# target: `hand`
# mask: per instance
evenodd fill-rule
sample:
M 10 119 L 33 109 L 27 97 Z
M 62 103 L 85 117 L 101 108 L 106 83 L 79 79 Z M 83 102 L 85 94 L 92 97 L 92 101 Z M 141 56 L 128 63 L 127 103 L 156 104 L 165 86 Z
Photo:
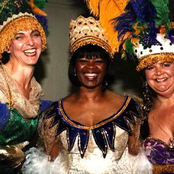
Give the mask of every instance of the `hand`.
M 25 157 L 25 153 L 20 149 L 22 149 L 27 145 L 30 143 L 27 141 L 24 142 L 16 145 L 12 145 L 0 146 L 0 165 L 3 165 L 8 166 L 12 168 L 15 168 L 19 166 L 24 159 Z

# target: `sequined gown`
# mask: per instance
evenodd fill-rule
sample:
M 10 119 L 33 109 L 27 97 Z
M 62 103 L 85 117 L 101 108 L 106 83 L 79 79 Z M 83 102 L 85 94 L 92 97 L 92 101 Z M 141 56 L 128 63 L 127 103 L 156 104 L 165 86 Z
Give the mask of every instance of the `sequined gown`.
M 69 118 L 64 109 L 62 101 L 56 102 L 42 115 L 42 119 L 39 126 L 41 139 L 43 140 L 44 148 L 47 154 L 49 153 L 52 146 L 54 140 L 58 140 L 60 150 L 59 155 L 54 162 L 47 162 L 48 157 L 45 157 L 44 153 L 38 149 L 32 148 L 27 152 L 26 161 L 23 166 L 23 170 L 24 174 L 68 174 L 128 174 L 151 173 L 151 170 L 146 168 L 146 171 L 141 171 L 136 168 L 136 164 L 139 163 L 139 160 L 147 160 L 141 156 L 138 160 L 132 156 L 128 154 L 128 150 L 127 145 L 129 134 L 131 134 L 135 125 L 137 120 L 141 121 L 142 117 L 139 106 L 134 100 L 127 96 L 123 105 L 119 110 L 119 111 L 108 118 L 91 127 L 88 127 L 76 122 Z M 139 167 L 142 169 L 144 166 Z
M 4 147 L 10 145 L 17 145 L 18 143 L 22 143 L 26 141 L 30 141 L 34 136 L 36 133 L 38 120 L 37 116 L 40 110 L 43 110 L 49 106 L 51 102 L 47 101 L 40 101 L 41 97 L 43 96 L 43 92 L 41 87 L 36 81 L 34 77 L 33 78 L 31 84 L 31 86 L 30 99 L 28 100 L 21 94 L 16 84 L 10 76 L 8 70 L 2 65 L 0 65 L 0 152 L 3 148 Z M 9 173 L 15 173 L 15 171 L 11 168 L 3 164 L 1 164 L 1 157 L 2 159 L 1 152 L 0 154 L 0 173 L 8 174 Z M 11 98 L 12 100 L 12 105 L 9 109 L 9 105 Z M 40 108 L 41 105 L 41 109 Z

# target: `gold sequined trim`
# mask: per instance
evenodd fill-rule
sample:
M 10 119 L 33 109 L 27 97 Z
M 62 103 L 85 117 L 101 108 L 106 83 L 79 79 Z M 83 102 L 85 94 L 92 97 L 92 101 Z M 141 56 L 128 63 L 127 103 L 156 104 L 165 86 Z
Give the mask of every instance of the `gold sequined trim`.
M 174 63 L 174 53 L 169 53 L 165 52 L 167 53 L 158 53 L 149 55 L 142 58 L 141 59 L 137 67 L 136 68 L 137 71 L 140 71 L 158 62 L 162 63 L 167 62 L 169 62 Z
M 78 48 L 79 48 L 88 44 L 97 45 L 101 47 L 105 50 L 107 51 L 111 58 L 113 58 L 113 54 L 111 46 L 109 45 L 110 44 L 101 39 L 96 37 L 90 36 L 86 36 L 84 37 L 83 37 L 74 42 L 71 46 L 71 50 L 70 51 L 72 55 Z
M 154 165 L 153 168 L 153 174 L 169 173 L 174 173 L 174 164 L 169 164 L 171 165 Z
M 0 59 L 2 56 L 1 54 L 6 51 L 8 51 L 12 41 L 13 40 L 15 35 L 20 31 L 29 30 L 38 30 L 40 33 L 42 41 L 42 50 L 43 52 L 46 48 L 46 36 L 42 26 L 41 25 L 37 20 L 35 17 L 32 17 L 28 15 L 21 16 L 20 17 L 13 20 L 9 22 L 4 26 L 0 32 Z
M 96 124 L 96 125 L 90 127 L 86 126 L 83 126 L 76 124 L 73 122 L 68 118 L 63 110 L 62 106 L 62 102 L 63 101 L 59 100 L 59 103 L 58 103 L 60 111 L 65 120 L 71 125 L 77 128 L 86 130 L 90 130 L 95 129 L 102 126 L 107 123 L 110 122 L 120 116 L 122 113 L 127 107 L 131 99 L 129 96 L 126 100 L 125 104 L 124 105 L 120 111 L 113 117 L 110 117 L 112 118 L 106 120 L 106 121 L 101 122 L 100 124 Z

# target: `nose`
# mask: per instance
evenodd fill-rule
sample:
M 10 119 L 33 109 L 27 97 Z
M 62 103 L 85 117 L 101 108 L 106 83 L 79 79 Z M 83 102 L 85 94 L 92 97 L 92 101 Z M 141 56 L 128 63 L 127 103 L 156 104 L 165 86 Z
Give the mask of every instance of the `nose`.
M 26 42 L 28 45 L 34 45 L 34 41 L 32 37 L 30 36 L 28 36 Z
M 160 76 L 161 74 L 162 76 L 163 72 L 162 67 L 156 67 L 156 75 Z
M 97 66 L 95 66 L 95 61 L 92 59 L 91 58 L 88 62 L 87 67 L 89 69 L 93 69 Z

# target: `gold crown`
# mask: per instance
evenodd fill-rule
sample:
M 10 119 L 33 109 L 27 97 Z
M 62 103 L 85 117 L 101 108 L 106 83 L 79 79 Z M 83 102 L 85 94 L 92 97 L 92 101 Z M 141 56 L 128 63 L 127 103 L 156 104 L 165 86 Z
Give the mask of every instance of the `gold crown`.
M 79 48 L 88 44 L 97 45 L 101 47 L 107 51 L 111 57 L 112 58 L 113 58 L 113 54 L 111 46 L 109 45 L 107 37 L 105 33 L 104 34 L 104 30 L 99 22 L 92 17 L 90 17 L 86 18 L 80 15 L 76 20 L 71 20 L 70 25 L 70 49 L 71 55 Z

